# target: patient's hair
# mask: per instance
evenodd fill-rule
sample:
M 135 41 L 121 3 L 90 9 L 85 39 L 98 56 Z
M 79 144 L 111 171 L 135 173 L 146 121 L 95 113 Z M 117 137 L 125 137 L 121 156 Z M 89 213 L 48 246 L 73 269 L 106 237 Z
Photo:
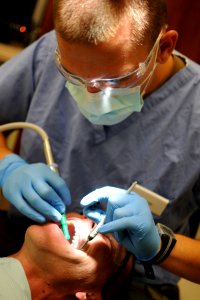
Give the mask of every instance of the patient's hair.
M 106 283 L 103 288 L 102 293 L 102 300 L 109 300 L 113 299 L 116 300 L 127 299 L 127 295 L 131 281 L 134 270 L 135 259 L 131 253 L 127 252 L 123 260 L 118 268 L 115 272 Z
M 145 39 L 153 43 L 158 35 L 161 29 L 167 23 L 167 9 L 166 0 L 88 0 L 54 0 L 54 23 L 56 31 L 60 33 L 63 38 L 69 41 L 98 44 L 105 41 L 114 36 L 121 25 L 127 26 L 127 24 L 131 24 L 130 29 L 130 38 L 139 45 L 143 43 Z

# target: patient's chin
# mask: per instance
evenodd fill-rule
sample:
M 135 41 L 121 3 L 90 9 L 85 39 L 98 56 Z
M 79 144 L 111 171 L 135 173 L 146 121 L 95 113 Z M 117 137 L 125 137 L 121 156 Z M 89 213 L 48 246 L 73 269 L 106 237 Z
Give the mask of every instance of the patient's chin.
M 48 246 L 51 242 L 51 246 L 53 246 L 53 244 L 59 245 L 61 248 L 62 246 L 66 247 L 71 245 L 74 249 L 80 249 L 81 245 L 82 245 L 83 241 L 85 241 L 91 229 L 91 226 L 87 226 L 89 222 L 85 222 L 85 220 L 74 218 L 75 219 L 70 219 L 68 222 L 68 229 L 70 234 L 70 238 L 69 242 L 64 236 L 61 228 L 61 224 L 59 222 L 55 223 L 56 222 L 51 222 L 41 225 L 33 225 L 28 228 L 26 235 L 26 237 L 29 237 L 30 239 L 34 239 L 36 244 L 40 243 L 40 246 L 45 245 L 43 246 L 48 248 Z
M 60 239 L 62 243 L 62 237 L 61 232 L 59 228 L 56 224 L 46 224 L 44 225 L 33 225 L 28 228 L 26 232 L 24 246 L 29 248 L 32 249 L 32 254 L 37 255 L 35 254 L 39 252 L 42 253 L 50 253 L 55 252 L 56 247 L 56 243 L 60 245 Z

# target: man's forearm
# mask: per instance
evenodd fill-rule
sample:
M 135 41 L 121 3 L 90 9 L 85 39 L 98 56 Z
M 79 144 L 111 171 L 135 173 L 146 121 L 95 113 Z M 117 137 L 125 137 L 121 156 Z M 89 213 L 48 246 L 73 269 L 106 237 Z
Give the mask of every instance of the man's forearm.
M 160 266 L 176 274 L 181 277 L 185 278 L 191 281 L 198 283 L 200 283 L 200 240 L 196 240 L 186 237 L 182 235 L 176 235 L 177 241 L 170 255 L 165 261 L 160 264 Z

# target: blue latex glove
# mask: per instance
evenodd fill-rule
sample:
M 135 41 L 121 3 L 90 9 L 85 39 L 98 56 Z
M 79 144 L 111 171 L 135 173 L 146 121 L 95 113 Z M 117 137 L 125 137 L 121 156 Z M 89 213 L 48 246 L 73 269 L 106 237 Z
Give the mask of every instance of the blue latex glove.
M 136 193 L 132 192 L 128 194 L 126 190 L 108 186 L 96 190 L 88 194 L 81 200 L 81 204 L 84 208 L 83 213 L 94 221 L 98 223 L 106 212 L 97 207 L 97 203 L 104 201 L 107 201 L 106 218 L 106 223 L 99 230 L 100 233 L 112 233 L 119 243 L 125 246 L 127 250 L 128 250 L 134 254 L 138 260 L 143 260 L 147 261 L 155 256 L 160 248 L 160 237 L 147 202 L 147 201 Z
M 71 203 L 71 198 L 70 193 L 63 179 L 46 165 L 42 163 L 28 164 L 19 156 L 14 154 L 10 154 L 0 161 L 0 184 L 4 197 L 17 208 L 20 212 L 36 222 L 44 222 L 48 220 L 60 221 L 61 217 L 61 214 L 65 212 L 65 204 L 68 205 Z

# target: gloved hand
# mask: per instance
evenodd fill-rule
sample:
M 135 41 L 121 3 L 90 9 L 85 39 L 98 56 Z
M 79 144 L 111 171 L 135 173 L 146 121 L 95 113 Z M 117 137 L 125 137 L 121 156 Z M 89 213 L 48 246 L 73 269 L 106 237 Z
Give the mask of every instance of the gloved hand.
M 28 164 L 19 156 L 14 154 L 10 154 L 0 161 L 0 184 L 4 197 L 17 208 L 20 212 L 36 222 L 44 222 L 47 220 L 60 221 L 61 217 L 61 214 L 65 212 L 65 205 L 69 205 L 71 202 L 71 198 L 70 193 L 63 179 L 46 165 L 42 163 Z
M 96 222 L 100 221 L 105 212 L 97 207 L 97 203 L 104 201 L 107 201 L 106 217 L 106 223 L 99 230 L 100 233 L 106 233 L 111 232 L 120 244 L 126 247 L 126 249 L 133 253 L 139 261 L 140 260 L 147 261 L 154 257 L 160 248 L 160 237 L 147 202 L 146 200 L 134 192 L 129 193 L 125 190 L 108 186 L 96 190 L 83 197 L 80 203 L 84 207 L 83 212 L 89 218 Z

